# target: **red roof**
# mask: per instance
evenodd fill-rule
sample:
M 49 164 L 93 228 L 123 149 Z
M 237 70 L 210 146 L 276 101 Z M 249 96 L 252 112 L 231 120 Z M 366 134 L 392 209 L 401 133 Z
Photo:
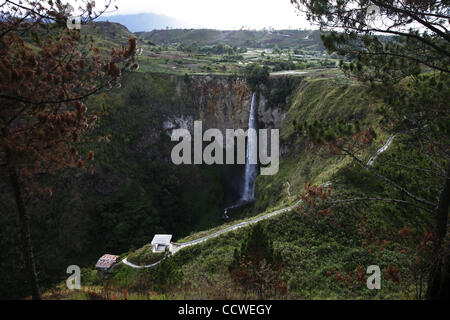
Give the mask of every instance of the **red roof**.
M 116 263 L 119 258 L 119 256 L 109 254 L 105 254 L 98 260 L 95 266 L 97 268 L 103 268 L 108 269 L 110 268 Z

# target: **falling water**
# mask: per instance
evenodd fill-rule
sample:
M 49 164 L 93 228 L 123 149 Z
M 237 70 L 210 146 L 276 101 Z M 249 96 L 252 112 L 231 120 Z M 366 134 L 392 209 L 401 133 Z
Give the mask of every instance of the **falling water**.
M 238 208 L 244 205 L 253 201 L 254 197 L 255 179 L 257 175 L 258 166 L 257 163 L 257 143 L 258 143 L 256 131 L 257 127 L 256 115 L 256 95 L 257 94 L 253 93 L 250 110 L 249 121 L 249 131 L 247 143 L 245 168 L 244 183 L 242 187 L 242 191 L 241 198 L 233 205 L 229 207 L 225 208 L 222 217 L 223 219 L 227 220 L 230 218 L 228 212 L 232 209 Z
M 257 136 L 256 132 L 257 128 L 256 113 L 256 93 L 253 93 L 251 104 L 249 119 L 249 130 L 246 154 L 246 160 L 244 182 L 244 186 L 241 201 L 246 202 L 250 202 L 254 200 L 255 179 L 257 175 L 258 166 L 257 163 Z

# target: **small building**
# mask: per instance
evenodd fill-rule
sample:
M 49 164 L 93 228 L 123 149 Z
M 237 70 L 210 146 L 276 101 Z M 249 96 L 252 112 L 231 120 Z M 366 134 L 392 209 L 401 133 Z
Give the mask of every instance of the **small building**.
M 172 235 L 163 235 L 165 234 L 157 235 L 159 234 L 155 235 L 151 243 L 152 247 L 153 247 L 152 252 L 155 253 L 161 253 L 167 251 L 165 250 L 170 250 L 171 245 L 171 241 Z
M 104 271 L 111 271 L 114 266 L 119 262 L 119 256 L 108 254 L 106 254 L 101 257 L 100 257 L 95 266 L 96 268 L 101 270 Z

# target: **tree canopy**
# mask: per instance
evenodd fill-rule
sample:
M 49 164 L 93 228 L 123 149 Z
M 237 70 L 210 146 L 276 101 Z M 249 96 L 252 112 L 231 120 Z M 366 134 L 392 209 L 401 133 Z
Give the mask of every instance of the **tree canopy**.
M 95 46 L 93 40 L 81 36 L 80 30 L 68 28 L 66 22 L 71 13 L 69 2 L 51 0 L 44 3 L 33 1 L 4 1 L 0 7 L 0 54 L 2 58 L 0 64 L 0 165 L 6 167 L 14 192 L 21 229 L 23 252 L 34 299 L 40 299 L 40 292 L 31 242 L 29 219 L 24 200 L 24 192 L 44 191 L 35 180 L 37 176 L 44 173 L 54 173 L 66 167 L 87 168 L 94 155 L 92 151 L 87 154 L 79 154 L 76 147 L 82 136 L 90 127 L 94 126 L 99 116 L 89 112 L 85 103 L 86 98 L 100 91 L 120 86 L 120 80 L 124 70 L 134 70 L 138 68 L 136 57 L 138 51 L 136 38 L 129 39 L 127 48 L 112 48 L 109 58 L 104 58 L 99 48 Z M 94 1 L 84 1 L 79 9 L 81 13 L 80 19 L 83 24 L 90 23 L 108 9 L 110 2 L 102 10 L 96 10 Z M 52 193 L 50 188 L 44 188 L 48 196 Z
M 361 158 L 361 150 L 373 141 L 375 136 L 372 128 L 358 123 L 319 121 L 312 123 L 295 123 L 296 128 L 317 144 L 327 146 L 333 154 L 349 156 L 363 168 L 367 169 L 384 182 L 393 187 L 419 207 L 431 214 L 434 219 L 433 248 L 427 294 L 428 298 L 449 297 L 449 254 L 447 225 L 450 199 L 450 115 L 448 104 L 450 92 L 449 64 L 450 60 L 450 35 L 448 31 L 450 16 L 450 3 L 446 1 L 374 1 L 363 0 L 331 1 L 291 0 L 299 10 L 306 13 L 307 18 L 321 27 L 323 44 L 330 53 L 338 53 L 342 58 L 340 65 L 346 75 L 369 85 L 375 97 L 384 101 L 383 106 L 372 111 L 381 113 L 383 128 L 392 134 L 404 136 L 413 141 L 410 146 L 417 156 L 426 158 L 427 165 L 413 169 L 408 162 L 400 165 L 412 168 L 412 173 L 418 181 L 429 172 L 442 178 L 441 192 L 433 197 L 422 191 L 404 187 L 401 183 L 366 164 Z

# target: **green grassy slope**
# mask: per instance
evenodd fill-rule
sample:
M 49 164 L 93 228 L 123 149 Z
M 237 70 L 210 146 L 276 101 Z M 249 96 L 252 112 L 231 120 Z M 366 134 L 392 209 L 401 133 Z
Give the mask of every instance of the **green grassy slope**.
M 373 101 L 364 87 L 349 82 L 344 78 L 337 77 L 332 79 L 318 77 L 304 80 L 292 98 L 292 102 L 280 129 L 280 141 L 282 156 L 279 173 L 273 176 L 261 176 L 257 177 L 256 192 L 257 196 L 255 210 L 260 211 L 269 206 L 274 206 L 280 201 L 285 201 L 288 196 L 287 187 L 287 181 L 290 185 L 291 202 L 298 198 L 305 182 L 311 182 L 319 184 L 329 181 L 332 175 L 341 167 L 347 164 L 347 160 L 334 157 L 325 158 L 305 152 L 305 140 L 294 131 L 293 121 L 300 123 L 323 119 L 330 121 L 338 119 L 343 119 L 347 121 L 357 120 L 370 123 L 377 127 L 377 121 L 378 117 L 374 112 L 379 105 L 378 101 Z M 368 159 L 371 153 L 375 152 L 376 148 L 380 146 L 385 142 L 386 134 L 381 133 L 375 143 L 366 150 L 363 157 Z
M 97 22 L 87 25 L 83 25 L 80 32 L 82 36 L 92 36 L 100 42 L 100 46 L 107 48 L 110 48 L 111 46 L 126 45 L 129 38 L 135 37 L 135 35 L 129 31 L 126 27 L 122 25 L 117 23 L 105 22 Z

